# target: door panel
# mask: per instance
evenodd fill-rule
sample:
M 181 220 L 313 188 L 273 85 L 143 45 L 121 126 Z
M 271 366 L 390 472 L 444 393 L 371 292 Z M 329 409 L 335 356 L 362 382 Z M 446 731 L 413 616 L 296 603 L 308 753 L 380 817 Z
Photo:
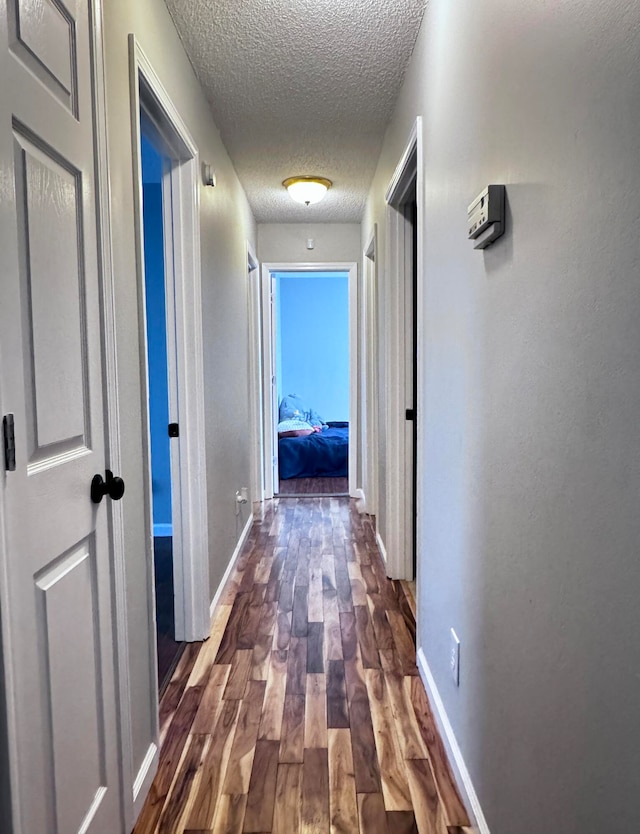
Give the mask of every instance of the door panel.
M 64 6 L 60 0 L 12 0 L 0 7 L 0 239 L 3 302 L 0 306 L 0 412 L 15 414 L 17 471 L 0 474 L 0 499 L 3 503 L 4 541 L 0 538 L 0 607 L 10 735 L 15 755 L 10 764 L 16 814 L 10 834 L 117 834 L 122 831 L 121 794 L 117 756 L 116 689 L 113 643 L 113 603 L 106 498 L 99 506 L 91 503 L 89 492 L 92 475 L 105 472 L 103 361 L 101 352 L 100 277 L 98 256 L 89 0 Z
M 78 832 L 97 798 L 102 801 L 106 774 L 102 711 L 100 701 L 99 668 L 96 663 L 100 648 L 99 633 L 93 615 L 98 606 L 96 591 L 96 557 L 95 540 L 93 536 L 79 543 L 60 559 L 49 564 L 34 579 L 38 591 L 37 624 L 42 655 L 40 665 L 46 672 L 46 689 L 42 694 L 50 706 L 50 726 L 46 728 L 46 737 L 52 740 L 52 776 L 59 802 L 58 827 L 61 832 Z M 73 645 L 73 654 L 68 650 Z
M 77 116 L 77 74 L 75 21 L 72 15 L 59 0 L 9 0 L 8 5 L 9 40 L 11 51 L 47 88 L 52 94 Z M 71 3 L 72 9 L 77 4 Z
M 29 429 L 29 466 L 51 460 L 53 456 L 72 449 L 86 450 L 89 440 L 86 436 L 90 421 L 84 394 L 88 390 L 85 319 L 84 312 L 85 281 L 79 258 L 83 245 L 81 187 L 80 173 L 54 159 L 52 149 L 47 155 L 14 130 L 16 195 L 19 236 L 19 263 L 21 288 L 25 385 L 31 422 Z M 51 274 L 56 276 L 55 293 L 51 291 Z

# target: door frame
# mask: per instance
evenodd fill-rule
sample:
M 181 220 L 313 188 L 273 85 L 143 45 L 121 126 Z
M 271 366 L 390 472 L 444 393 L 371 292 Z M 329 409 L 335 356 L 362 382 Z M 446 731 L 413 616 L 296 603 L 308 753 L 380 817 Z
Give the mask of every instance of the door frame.
M 393 464 L 387 467 L 386 534 L 387 569 L 390 577 L 413 580 L 413 533 L 406 487 L 408 474 L 413 463 L 413 455 L 407 440 L 405 410 L 412 391 L 406 380 L 406 344 L 407 286 L 413 279 L 412 231 L 403 208 L 407 195 L 415 183 L 416 190 L 417 292 L 413 302 L 419 312 L 423 305 L 424 247 L 424 190 L 422 117 L 417 116 L 385 194 L 388 239 L 385 302 L 389 325 L 386 358 L 386 413 L 387 460 Z M 416 555 L 420 552 L 422 474 L 420 463 L 424 458 L 424 424 L 420 399 L 421 383 L 423 376 L 423 330 L 422 317 L 417 315 L 417 357 L 418 401 L 412 404 L 417 422 L 417 440 L 415 454 L 416 478 Z
M 105 407 L 106 439 L 105 453 L 108 468 L 115 472 L 122 472 L 120 385 L 118 371 L 116 290 L 114 277 L 111 191 L 108 146 L 108 130 L 103 11 L 103 0 L 89 0 L 90 12 L 93 16 L 92 36 L 95 94 L 95 115 L 98 223 L 99 265 L 102 275 L 104 377 L 107 391 Z M 111 540 L 115 610 L 115 641 L 118 695 L 117 712 L 119 723 L 120 772 L 122 799 L 122 818 L 127 831 L 133 826 L 136 816 L 133 791 L 134 772 L 131 710 L 131 685 L 129 673 L 129 648 L 124 511 L 123 501 L 109 501 L 107 509 Z
M 357 486 L 358 442 L 359 431 L 357 394 L 358 390 L 358 266 L 356 262 L 284 263 L 262 263 L 262 312 L 263 378 L 261 395 L 264 415 L 264 449 L 263 462 L 264 484 L 264 499 L 274 498 L 273 462 L 275 454 L 275 435 L 277 423 L 274 419 L 272 405 L 272 381 L 276 377 L 272 359 L 275 335 L 272 323 L 271 298 L 271 274 L 281 272 L 348 272 L 349 340 L 349 474 L 348 479 L 350 497 L 360 497 Z
M 372 232 L 363 250 L 362 291 L 360 302 L 360 375 L 361 379 L 360 418 L 362 461 L 362 488 L 365 511 L 371 515 L 377 515 L 378 511 L 378 379 L 380 356 L 377 321 L 378 311 L 378 235 L 377 224 L 374 224 Z
M 264 480 L 264 405 L 261 393 L 263 376 L 263 350 L 260 271 L 258 258 L 251 243 L 247 240 L 247 282 L 249 329 L 249 376 L 250 382 L 249 395 L 250 420 L 252 429 L 251 470 L 251 494 L 253 502 L 261 502 L 264 498 L 265 489 Z
M 140 362 L 143 373 L 143 412 L 147 430 L 143 438 L 145 502 L 149 569 L 149 583 L 153 584 L 152 518 L 146 327 L 146 314 L 144 300 L 144 257 L 140 112 L 141 108 L 154 124 L 172 155 L 172 164 L 163 179 L 163 192 L 171 201 L 163 213 L 171 222 L 165 222 L 165 273 L 173 278 L 175 306 L 175 338 L 177 401 L 177 421 L 180 426 L 179 459 L 179 516 L 181 529 L 176 532 L 174 519 L 174 549 L 178 532 L 180 558 L 174 560 L 174 581 L 176 600 L 176 639 L 190 641 L 206 639 L 210 631 L 208 534 L 205 447 L 204 359 L 202 321 L 199 204 L 200 165 L 198 149 L 188 129 L 134 35 L 129 35 L 130 59 L 131 109 L 134 173 L 136 259 L 141 340 Z M 150 610 L 150 626 L 154 626 L 153 612 Z M 172 448 L 172 476 L 174 454 Z

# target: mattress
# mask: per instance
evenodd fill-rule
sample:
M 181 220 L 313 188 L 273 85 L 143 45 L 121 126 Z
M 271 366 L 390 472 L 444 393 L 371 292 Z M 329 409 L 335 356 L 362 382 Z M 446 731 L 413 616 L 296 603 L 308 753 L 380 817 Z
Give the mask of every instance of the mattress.
M 279 475 L 281 479 L 312 477 L 348 477 L 349 428 L 344 426 L 331 426 L 307 436 L 301 437 L 279 438 L 278 451 Z

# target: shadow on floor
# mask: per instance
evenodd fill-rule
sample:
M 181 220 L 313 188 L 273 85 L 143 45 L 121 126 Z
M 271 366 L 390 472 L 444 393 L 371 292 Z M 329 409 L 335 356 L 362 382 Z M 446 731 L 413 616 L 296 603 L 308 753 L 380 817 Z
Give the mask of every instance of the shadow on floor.
M 167 685 L 184 649 L 185 643 L 175 641 L 173 564 L 172 537 L 154 537 L 154 554 L 156 609 L 157 650 L 158 658 L 158 687 L 161 696 Z

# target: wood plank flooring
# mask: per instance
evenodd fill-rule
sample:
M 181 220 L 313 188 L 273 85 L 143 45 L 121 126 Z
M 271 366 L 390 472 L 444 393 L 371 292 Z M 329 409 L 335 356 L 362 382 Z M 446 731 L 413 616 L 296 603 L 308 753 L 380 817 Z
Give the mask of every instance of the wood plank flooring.
M 415 612 L 412 595 L 404 583 L 387 580 L 371 522 L 348 498 L 283 498 L 265 503 L 215 611 L 210 638 L 203 644 L 189 644 L 163 697 L 160 710 L 161 750 L 158 772 L 133 834 L 408 834 L 459 834 L 469 826 L 415 662 Z
M 279 497 L 288 497 L 300 495 L 327 496 L 348 496 L 349 487 L 347 477 L 338 478 L 324 477 L 312 477 L 310 478 L 299 478 L 281 479 L 279 482 Z

